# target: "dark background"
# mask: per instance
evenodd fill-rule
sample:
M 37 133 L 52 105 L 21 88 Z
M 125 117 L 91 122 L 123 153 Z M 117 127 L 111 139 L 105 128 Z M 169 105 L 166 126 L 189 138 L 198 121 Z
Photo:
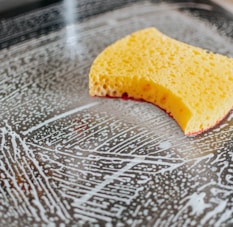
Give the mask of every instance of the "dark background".
M 70 23 L 76 23 L 98 14 L 113 10 L 135 2 L 143 1 L 145 0 L 0 0 L 0 49 L 6 48 L 17 43 L 46 34 L 53 31 L 60 29 Z M 223 32 L 228 36 L 233 37 L 233 15 L 209 0 L 147 0 L 153 2 L 167 2 L 171 3 L 178 2 L 186 2 L 199 3 L 211 5 L 213 9 L 211 12 L 205 9 L 195 8 L 195 4 L 192 6 L 182 8 L 179 10 L 185 10 L 193 13 L 193 15 L 208 21 L 216 26 L 219 30 Z M 67 15 L 66 4 L 72 4 L 75 9 L 76 15 L 72 15 L 75 20 L 71 21 L 67 20 Z
M 36 9 L 43 8 L 52 4 L 53 4 L 66 1 L 73 1 L 71 0 L 0 0 L 0 19 L 5 18 L 7 18 L 31 11 Z M 108 5 L 115 6 L 113 7 L 118 7 L 132 2 L 141 1 L 139 0 L 73 0 L 78 4 L 89 4 L 87 5 L 96 4 L 101 4 L 103 9 Z M 155 2 L 164 2 L 162 1 L 169 2 L 185 2 L 210 3 L 210 1 L 208 0 L 152 0 Z

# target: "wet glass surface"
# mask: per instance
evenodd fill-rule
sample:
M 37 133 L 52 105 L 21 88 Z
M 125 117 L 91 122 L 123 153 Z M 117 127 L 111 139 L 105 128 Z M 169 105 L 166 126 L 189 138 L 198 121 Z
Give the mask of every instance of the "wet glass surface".
M 116 40 L 138 29 L 153 26 L 168 35 L 181 41 L 233 57 L 232 17 L 214 5 L 207 2 L 194 3 L 190 1 L 185 3 L 138 1 L 120 7 L 120 3 L 109 3 L 98 15 L 98 1 L 91 7 L 86 4 L 77 4 L 73 1 L 64 1 L 22 16 L 3 21 L 0 36 L 1 49 L 0 54 L 0 170 L 0 226 L 29 226 L 33 225 L 46 226 L 72 225 L 77 226 L 229 226 L 233 224 L 233 113 L 231 112 L 221 124 L 205 133 L 195 137 L 185 137 L 174 121 L 158 108 L 151 104 L 128 100 L 100 98 L 91 98 L 88 93 L 88 75 L 91 64 L 100 51 Z

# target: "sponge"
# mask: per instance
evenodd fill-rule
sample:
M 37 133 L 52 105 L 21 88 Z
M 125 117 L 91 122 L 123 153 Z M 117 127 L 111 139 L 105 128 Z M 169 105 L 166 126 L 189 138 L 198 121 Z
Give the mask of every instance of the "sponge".
M 90 70 L 89 77 L 89 92 L 91 96 L 127 97 L 138 100 L 143 100 L 154 104 L 165 110 L 168 114 L 174 118 L 183 131 L 185 135 L 189 136 L 201 133 L 213 127 L 223 119 L 230 111 L 233 107 L 233 59 L 219 54 L 215 54 L 173 39 L 160 32 L 154 28 L 147 28 L 136 32 L 112 44 L 100 53 L 94 61 Z

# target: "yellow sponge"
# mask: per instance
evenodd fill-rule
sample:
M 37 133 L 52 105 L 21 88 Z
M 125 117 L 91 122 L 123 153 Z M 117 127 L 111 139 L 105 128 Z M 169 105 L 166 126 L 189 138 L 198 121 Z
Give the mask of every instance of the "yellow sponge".
M 214 126 L 227 115 L 233 106 L 233 59 L 223 56 L 219 54 L 209 53 L 205 50 L 177 41 L 161 33 L 154 28 L 148 28 L 136 32 L 116 42 L 105 49 L 95 60 L 91 68 L 89 76 L 89 91 L 91 96 L 101 96 L 122 97 L 126 96 L 130 98 L 147 101 L 156 105 L 163 109 L 173 117 L 180 126 L 186 135 L 191 135 L 200 133 Z

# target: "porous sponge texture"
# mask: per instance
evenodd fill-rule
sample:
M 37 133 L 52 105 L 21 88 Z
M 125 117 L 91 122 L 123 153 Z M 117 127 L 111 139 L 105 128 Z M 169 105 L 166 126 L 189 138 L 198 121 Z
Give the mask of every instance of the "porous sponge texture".
M 89 76 L 89 91 L 91 96 L 102 96 L 121 97 L 126 94 L 131 98 L 144 100 L 152 103 L 163 109 L 175 119 L 186 135 L 198 134 L 214 126 L 227 115 L 233 106 L 233 59 L 218 54 L 210 53 L 200 48 L 194 47 L 171 38 L 163 34 L 154 28 L 149 28 L 135 32 L 116 42 L 108 47 L 101 53 L 97 57 L 93 63 Z

